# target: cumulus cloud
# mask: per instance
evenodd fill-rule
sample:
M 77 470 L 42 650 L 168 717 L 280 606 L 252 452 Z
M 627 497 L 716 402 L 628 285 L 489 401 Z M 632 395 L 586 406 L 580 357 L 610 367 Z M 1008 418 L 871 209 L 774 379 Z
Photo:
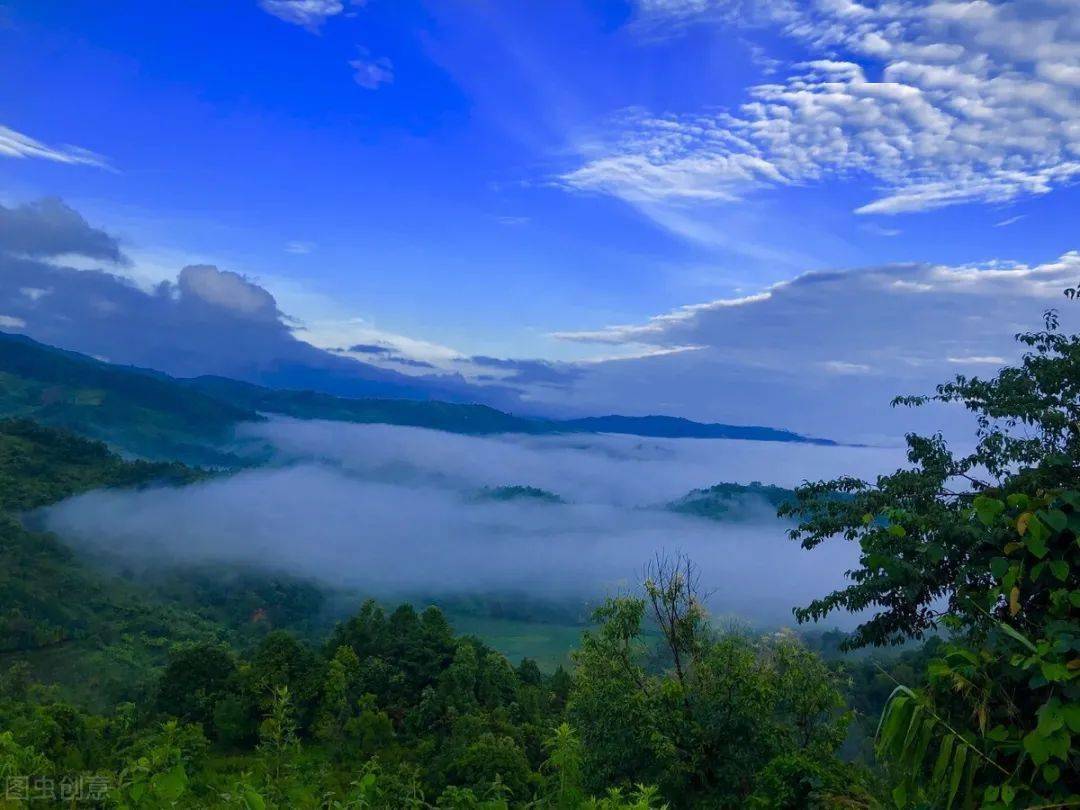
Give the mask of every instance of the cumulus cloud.
M 1024 196 L 1044 194 L 1080 176 L 1080 109 L 1075 80 L 1080 71 L 1080 20 L 1062 0 L 992 3 L 957 0 L 912 0 L 866 5 L 855 2 L 789 2 L 785 0 L 640 0 L 639 17 L 656 29 L 669 25 L 676 31 L 700 19 L 771 23 L 815 55 L 779 80 L 749 88 L 750 100 L 737 110 L 691 114 L 629 110 L 611 124 L 618 137 L 591 144 L 586 162 L 559 178 L 566 187 L 612 194 L 636 204 L 732 201 L 758 188 L 808 184 L 831 178 L 870 177 L 880 188 L 879 195 L 856 209 L 862 214 L 897 214 L 968 202 L 1002 202 Z
M 281 314 L 272 295 L 266 290 L 251 281 L 236 273 L 220 270 L 212 265 L 192 265 L 182 268 L 178 277 L 177 286 L 181 296 L 189 296 L 207 304 L 236 312 L 246 317 L 277 321 Z
M 9 208 L 0 204 L 0 251 L 32 257 L 54 257 L 70 254 L 122 264 L 129 263 L 115 238 L 101 230 L 91 227 L 81 215 L 58 198 L 48 197 Z
M 515 389 L 496 385 L 480 389 L 452 373 L 414 375 L 360 361 L 360 356 L 340 356 L 297 338 L 297 326 L 281 313 L 272 294 L 252 279 L 211 265 L 191 265 L 181 269 L 175 281 L 163 281 L 149 291 L 136 286 L 126 277 L 98 269 L 76 269 L 61 263 L 70 254 L 117 263 L 125 260 L 114 237 L 89 226 L 79 214 L 59 200 L 45 200 L 12 208 L 0 207 L 0 308 L 6 328 L 15 329 L 43 342 L 121 363 L 157 369 L 178 376 L 216 374 L 272 386 L 320 390 L 343 396 L 393 396 L 511 404 L 518 400 Z M 434 372 L 427 362 L 403 353 L 391 359 L 398 367 Z
M 50 146 L 5 126 L 0 125 L 0 156 L 12 158 L 24 158 L 41 159 L 61 163 L 77 165 L 86 165 L 104 168 L 108 167 L 106 159 L 100 155 L 79 147 L 68 145 Z
M 790 486 L 802 477 L 850 471 L 871 475 L 897 462 L 899 453 L 865 449 L 776 446 L 751 442 L 642 440 L 630 437 L 471 438 L 418 429 L 275 420 L 250 434 L 276 448 L 279 468 L 257 470 L 180 489 L 91 493 L 48 510 L 47 526 L 78 545 L 156 567 L 171 561 L 261 564 L 378 594 L 443 593 L 524 590 L 538 597 L 596 598 L 633 580 L 643 564 L 658 550 L 683 550 L 702 565 L 706 582 L 721 589 L 713 609 L 737 611 L 765 621 L 790 622 L 790 607 L 841 583 L 842 572 L 855 562 L 856 550 L 837 543 L 809 555 L 785 537 L 785 528 L 763 504 L 748 504 L 749 524 L 723 526 L 657 509 L 664 501 L 722 480 L 773 479 Z M 478 488 L 511 483 L 538 486 L 559 493 L 568 503 L 496 502 L 476 498 Z

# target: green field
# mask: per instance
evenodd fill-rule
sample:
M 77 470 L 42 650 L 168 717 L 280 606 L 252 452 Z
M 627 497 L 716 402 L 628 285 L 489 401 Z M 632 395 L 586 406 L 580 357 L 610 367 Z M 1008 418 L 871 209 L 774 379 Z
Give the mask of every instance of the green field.
M 532 658 L 544 672 L 551 672 L 560 665 L 570 666 L 570 651 L 578 646 L 582 631 L 587 628 L 577 625 L 567 625 L 531 622 L 520 620 L 484 617 L 447 612 L 447 617 L 457 633 L 476 636 L 517 664 L 524 657 Z

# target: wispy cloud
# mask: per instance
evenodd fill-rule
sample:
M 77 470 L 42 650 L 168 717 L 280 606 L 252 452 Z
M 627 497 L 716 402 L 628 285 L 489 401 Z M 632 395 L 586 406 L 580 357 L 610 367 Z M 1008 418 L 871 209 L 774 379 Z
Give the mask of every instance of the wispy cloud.
M 872 372 L 872 367 L 863 363 L 856 363 L 838 360 L 830 360 L 821 363 L 821 367 L 830 373 L 843 374 L 866 374 Z
M 381 85 L 392 83 L 394 79 L 393 66 L 391 60 L 385 57 L 372 58 L 365 49 L 361 49 L 360 54 L 356 59 L 350 60 L 349 65 L 354 69 L 354 81 L 360 86 L 369 90 L 377 90 Z
M 1003 357 L 991 355 L 982 356 L 976 355 L 977 356 L 955 357 L 948 357 L 947 362 L 963 365 L 1004 365 L 1006 361 Z
M 1017 215 L 994 223 L 994 227 L 1006 227 L 1015 223 L 1025 218 L 1025 215 Z
M 291 254 L 302 255 L 311 253 L 316 247 L 315 242 L 305 241 L 291 241 L 286 243 L 284 250 Z
M 105 157 L 80 147 L 68 145 L 51 146 L 0 124 L 0 157 L 41 159 L 60 163 L 95 166 L 101 168 L 110 168 Z
M 896 228 L 885 227 L 873 222 L 869 222 L 864 224 L 862 229 L 867 232 L 878 236 L 889 237 L 893 237 L 901 235 L 904 232 L 900 229 Z

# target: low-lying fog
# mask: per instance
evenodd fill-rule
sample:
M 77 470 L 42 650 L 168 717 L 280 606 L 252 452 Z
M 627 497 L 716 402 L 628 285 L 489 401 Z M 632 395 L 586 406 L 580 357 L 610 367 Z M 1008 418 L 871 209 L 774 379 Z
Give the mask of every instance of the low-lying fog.
M 674 514 L 658 507 L 690 490 L 725 481 L 747 483 L 757 480 L 784 486 L 840 474 L 873 475 L 893 469 L 902 462 L 902 450 L 720 440 L 671 440 L 621 436 L 523 436 L 469 437 L 414 428 L 278 419 L 245 428 L 244 441 L 271 447 L 274 464 L 181 488 L 93 492 L 61 503 L 44 513 L 45 526 L 75 545 L 139 565 L 222 562 L 265 565 L 378 595 L 523 590 L 536 597 L 593 599 L 628 586 L 655 552 L 680 550 L 701 566 L 703 587 L 715 591 L 710 607 L 716 612 L 734 612 L 758 622 L 790 622 L 790 609 L 839 585 L 857 558 L 856 548 L 839 540 L 807 553 L 786 537 L 786 528 L 762 502 L 749 522 L 720 523 Z M 503 501 L 477 499 L 478 489 L 505 485 L 527 485 L 549 490 L 567 501 L 561 505 L 525 499 Z

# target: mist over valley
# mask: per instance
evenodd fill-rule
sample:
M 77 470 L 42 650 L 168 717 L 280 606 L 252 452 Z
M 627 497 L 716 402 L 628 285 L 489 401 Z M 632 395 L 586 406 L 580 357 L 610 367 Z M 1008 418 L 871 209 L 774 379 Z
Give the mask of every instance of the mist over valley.
M 672 512 L 667 505 L 690 491 L 722 482 L 768 481 L 790 488 L 812 477 L 826 477 L 852 470 L 869 477 L 895 466 L 902 454 L 896 449 L 770 443 L 734 440 L 662 439 L 612 435 L 501 436 L 475 437 L 407 427 L 275 418 L 242 426 L 238 450 L 271 454 L 269 466 L 222 475 L 182 487 L 92 491 L 46 509 L 43 524 L 73 546 L 139 569 L 206 564 L 256 566 L 385 599 L 459 596 L 471 593 L 517 595 L 538 601 L 597 604 L 603 597 L 634 588 L 644 564 L 656 554 L 686 553 L 700 566 L 712 611 L 767 625 L 791 624 L 791 608 L 844 583 L 843 573 L 856 563 L 857 549 L 838 542 L 809 555 L 785 535 L 790 526 L 776 518 L 774 506 L 750 494 L 742 498 L 732 519 L 718 521 Z M 477 497 L 500 487 L 525 487 L 556 496 L 557 502 L 531 497 Z

